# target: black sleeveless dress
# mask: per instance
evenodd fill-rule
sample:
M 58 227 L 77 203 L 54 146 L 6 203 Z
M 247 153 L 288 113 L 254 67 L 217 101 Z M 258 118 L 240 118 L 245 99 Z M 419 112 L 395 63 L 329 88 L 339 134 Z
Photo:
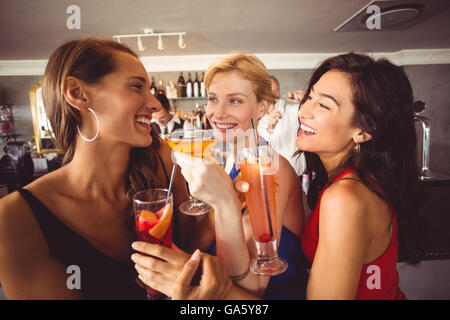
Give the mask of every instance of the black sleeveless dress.
M 123 300 L 146 299 L 145 289 L 141 288 L 136 281 L 136 274 L 130 258 L 130 262 L 125 262 L 116 260 L 104 254 L 98 250 L 89 242 L 67 226 L 62 222 L 38 199 L 29 191 L 22 188 L 18 190 L 28 204 L 46 240 L 51 254 L 54 258 L 62 263 L 66 269 L 70 266 L 75 266 L 79 267 L 81 279 L 81 293 L 85 299 L 102 300 Z M 73 273 L 73 271 L 67 274 L 68 279 Z

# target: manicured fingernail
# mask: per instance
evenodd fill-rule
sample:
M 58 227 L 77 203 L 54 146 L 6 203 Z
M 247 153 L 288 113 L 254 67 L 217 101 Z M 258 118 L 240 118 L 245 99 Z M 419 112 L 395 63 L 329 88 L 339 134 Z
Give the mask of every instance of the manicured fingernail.
M 131 260 L 136 261 L 136 254 L 132 254 L 131 256 Z
M 137 250 L 138 248 L 139 250 L 139 246 L 140 247 L 138 242 L 133 242 L 132 244 L 132 248 Z
M 243 191 L 246 192 L 249 190 L 249 184 L 247 182 L 243 182 L 241 186 Z
M 196 261 L 200 261 L 200 251 L 199 249 L 195 249 L 197 250 L 191 255 L 190 259 Z

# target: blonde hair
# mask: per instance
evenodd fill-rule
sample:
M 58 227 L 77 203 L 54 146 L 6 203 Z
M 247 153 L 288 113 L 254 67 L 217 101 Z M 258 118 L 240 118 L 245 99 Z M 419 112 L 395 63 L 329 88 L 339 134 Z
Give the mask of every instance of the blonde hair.
M 235 71 L 239 72 L 244 79 L 251 81 L 254 86 L 256 98 L 258 102 L 267 101 L 271 104 L 275 103 L 276 100 L 271 87 L 271 78 L 266 68 L 260 59 L 251 54 L 236 52 L 237 53 L 232 53 L 218 60 L 211 64 L 206 72 L 204 81 L 206 90 L 208 91 L 213 79 L 217 74 Z

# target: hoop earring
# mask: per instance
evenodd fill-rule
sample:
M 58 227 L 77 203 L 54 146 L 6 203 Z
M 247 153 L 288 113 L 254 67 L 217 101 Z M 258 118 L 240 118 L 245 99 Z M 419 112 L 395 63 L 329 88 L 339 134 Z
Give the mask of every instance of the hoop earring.
M 98 136 L 100 128 L 99 123 L 98 117 L 97 116 L 94 110 L 90 108 L 87 109 L 91 112 L 92 112 L 96 120 L 97 124 L 97 131 L 94 137 L 90 139 L 87 138 L 82 134 L 78 125 L 77 126 L 78 133 L 83 140 L 87 142 L 93 142 Z
M 355 153 L 359 153 L 360 151 L 360 145 L 358 142 L 353 148 L 353 149 Z

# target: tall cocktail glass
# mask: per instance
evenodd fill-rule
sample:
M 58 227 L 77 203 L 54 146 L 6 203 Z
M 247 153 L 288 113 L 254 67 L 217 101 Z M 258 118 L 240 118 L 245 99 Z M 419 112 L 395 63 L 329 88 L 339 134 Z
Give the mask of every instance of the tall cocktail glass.
M 247 204 L 257 250 L 257 258 L 251 264 L 251 269 L 253 273 L 260 275 L 275 275 L 283 273 L 288 267 L 287 262 L 278 256 L 277 222 L 276 211 L 276 178 L 278 160 L 274 158 L 275 154 L 269 145 L 244 148 L 238 151 L 238 162 L 241 172 L 242 179 L 249 183 L 249 190 L 245 194 Z
M 138 240 L 154 244 L 159 244 L 169 248 L 172 246 L 173 202 L 173 197 L 171 193 L 168 197 L 168 189 L 148 189 L 135 194 L 133 198 L 133 209 L 135 217 L 135 221 Z M 152 300 L 162 300 L 167 299 L 167 296 L 147 286 L 147 297 Z

